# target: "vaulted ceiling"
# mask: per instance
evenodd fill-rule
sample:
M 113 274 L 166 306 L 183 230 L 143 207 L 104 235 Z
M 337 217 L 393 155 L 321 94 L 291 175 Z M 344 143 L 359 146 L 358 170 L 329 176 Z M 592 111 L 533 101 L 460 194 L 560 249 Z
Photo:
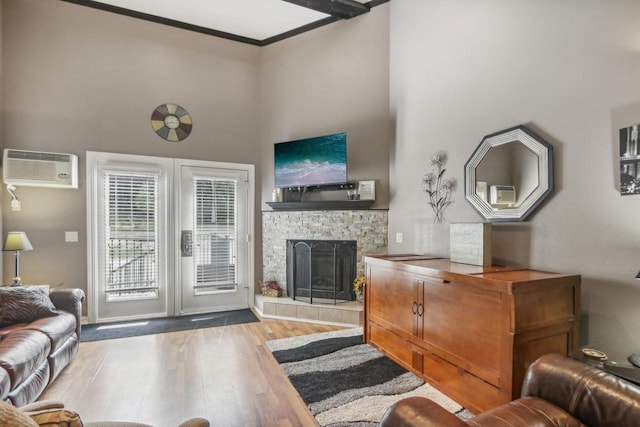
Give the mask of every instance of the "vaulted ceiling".
M 369 12 L 370 8 L 385 3 L 391 0 L 209 0 L 61 0 L 68 2 L 176 27 L 259 46 L 264 46 L 343 19 L 349 19 Z

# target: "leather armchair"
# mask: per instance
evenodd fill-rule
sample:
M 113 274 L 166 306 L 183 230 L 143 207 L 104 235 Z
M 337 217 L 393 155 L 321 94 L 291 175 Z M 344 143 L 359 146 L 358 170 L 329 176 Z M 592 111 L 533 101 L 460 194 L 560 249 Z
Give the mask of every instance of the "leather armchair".
M 640 387 L 594 367 L 559 354 L 549 354 L 543 356 L 531 365 L 527 371 L 523 385 L 521 398 L 479 414 L 471 420 L 464 422 L 429 399 L 418 397 L 406 398 L 396 403 L 387 410 L 381 422 L 381 427 L 407 427 L 411 426 L 432 427 L 496 426 L 577 427 L 637 427 L 640 423 Z

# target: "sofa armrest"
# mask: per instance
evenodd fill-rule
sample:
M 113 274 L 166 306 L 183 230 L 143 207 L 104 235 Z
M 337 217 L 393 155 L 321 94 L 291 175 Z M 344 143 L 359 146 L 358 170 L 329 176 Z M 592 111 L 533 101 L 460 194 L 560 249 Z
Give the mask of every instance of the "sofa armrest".
M 45 400 L 42 401 L 37 401 L 20 407 L 19 409 L 23 412 L 30 412 L 46 410 L 55 409 L 64 409 L 64 405 L 61 401 Z
M 76 319 L 76 332 L 79 339 L 80 335 L 81 329 L 82 305 L 85 299 L 84 293 L 81 289 L 75 288 L 68 289 L 64 288 L 60 289 L 56 288 L 50 292 L 49 297 L 56 308 L 70 313 L 74 315 Z
M 531 365 L 527 371 L 522 390 L 522 396 L 538 397 L 552 403 L 570 413 L 584 424 L 593 427 L 606 426 L 629 427 L 637 426 L 640 419 L 640 387 L 633 384 L 604 371 L 560 354 L 548 354 L 540 358 Z
M 407 427 L 411 426 L 430 427 L 468 427 L 468 424 L 433 401 L 429 399 L 421 397 L 410 397 L 401 400 L 393 404 L 385 413 L 380 424 L 381 427 Z
M 193 418 L 186 421 L 180 424 L 179 427 L 210 427 L 210 422 L 206 419 L 198 417 L 199 418 Z

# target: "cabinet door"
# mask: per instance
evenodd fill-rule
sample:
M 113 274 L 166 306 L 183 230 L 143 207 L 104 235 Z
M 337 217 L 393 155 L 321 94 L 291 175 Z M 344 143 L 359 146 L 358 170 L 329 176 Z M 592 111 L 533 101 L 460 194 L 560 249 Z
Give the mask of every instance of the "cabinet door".
M 506 361 L 501 360 L 505 344 L 509 345 L 509 332 L 504 323 L 505 315 L 509 316 L 508 304 L 500 293 L 479 290 L 462 284 L 424 280 L 424 301 L 423 332 L 424 340 L 433 352 L 490 383 L 496 386 L 500 385 L 500 365 Z
M 368 315 L 368 321 L 374 322 L 383 327 L 392 330 L 405 336 L 413 336 L 422 333 L 422 322 L 417 321 L 418 306 L 423 302 L 418 300 L 418 293 L 422 296 L 422 291 L 418 292 L 417 282 L 412 276 L 399 271 L 378 266 L 369 266 L 369 272 L 367 281 Z

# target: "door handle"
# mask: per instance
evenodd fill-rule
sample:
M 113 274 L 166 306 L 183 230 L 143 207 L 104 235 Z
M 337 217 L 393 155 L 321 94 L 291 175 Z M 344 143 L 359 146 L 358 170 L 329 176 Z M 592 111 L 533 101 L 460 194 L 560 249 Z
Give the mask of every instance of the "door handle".
M 193 242 L 192 241 L 192 230 L 182 230 L 181 235 L 181 257 L 192 257 Z

